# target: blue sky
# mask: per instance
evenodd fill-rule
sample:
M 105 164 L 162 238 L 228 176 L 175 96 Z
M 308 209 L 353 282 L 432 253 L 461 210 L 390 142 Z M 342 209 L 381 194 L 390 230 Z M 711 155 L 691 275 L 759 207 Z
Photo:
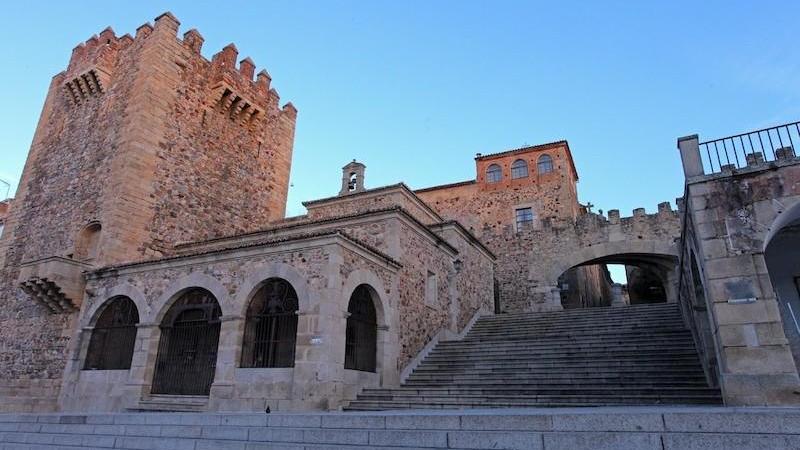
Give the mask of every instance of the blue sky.
M 402 181 L 416 188 L 474 178 L 474 155 L 561 139 L 569 140 L 580 176 L 579 197 L 604 210 L 618 208 L 627 216 L 635 206 L 654 211 L 657 203 L 682 194 L 682 177 L 675 138 L 696 132 L 706 139 L 800 119 L 799 2 L 612 2 L 414 1 L 112 2 L 28 2 L 5 4 L 0 40 L 6 64 L 0 74 L 5 108 L 0 109 L 0 178 L 17 183 L 51 76 L 64 69 L 73 46 L 110 25 L 121 35 L 169 9 L 182 21 L 181 32 L 197 27 L 206 39 L 203 52 L 208 57 L 230 42 L 270 73 L 283 101 L 292 101 L 299 110 L 288 214 L 303 213 L 300 201 L 336 194 L 342 165 L 356 157 L 367 165 L 366 183 L 372 187 Z

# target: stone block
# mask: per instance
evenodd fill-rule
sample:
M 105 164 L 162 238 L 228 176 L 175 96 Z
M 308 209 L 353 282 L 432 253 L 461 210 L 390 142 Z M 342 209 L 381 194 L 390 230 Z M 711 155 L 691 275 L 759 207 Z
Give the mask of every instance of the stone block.
M 308 448 L 301 444 L 293 445 L 295 444 L 278 443 L 280 444 L 264 443 L 248 443 L 246 446 L 246 450 L 305 450 Z
M 548 450 L 574 450 L 581 449 L 604 450 L 662 450 L 660 434 L 655 433 L 612 432 L 558 433 L 550 432 L 543 434 L 544 448 Z
M 461 429 L 466 430 L 502 430 L 525 431 L 548 431 L 553 429 L 553 417 L 547 414 L 537 415 L 510 415 L 500 414 L 498 415 L 465 415 L 461 417 Z
M 161 427 L 161 436 L 166 437 L 191 438 L 199 438 L 202 434 L 202 426 L 175 425 L 165 425 Z
M 800 434 L 800 412 L 794 411 L 786 411 L 778 409 L 768 410 L 759 410 L 736 412 L 730 412 L 723 409 L 718 409 L 714 412 L 696 413 L 687 412 L 663 413 L 665 427 L 668 432 L 701 433 L 783 434 Z
M 195 450 L 245 450 L 246 442 L 241 442 L 226 440 L 208 440 L 204 439 L 202 440 L 198 440 L 196 445 Z
M 388 415 L 386 418 L 386 429 L 417 430 L 457 430 L 461 428 L 461 423 L 458 416 L 446 415 Z
M 303 442 L 311 444 L 335 444 L 364 445 L 370 443 L 370 438 L 369 431 L 365 430 L 345 430 L 323 429 L 303 430 Z
M 800 448 L 800 436 L 776 435 L 766 435 L 694 433 L 690 434 L 665 434 L 663 438 L 664 450 L 693 450 L 726 449 L 771 450 L 787 450 Z
M 774 322 L 781 323 L 780 313 L 776 300 L 758 300 L 752 303 L 737 304 L 723 303 L 714 303 L 714 311 L 718 326 L 733 324 L 767 323 Z
M 640 413 L 634 414 L 605 414 L 598 413 L 594 414 L 582 414 L 564 415 L 558 414 L 552 416 L 553 431 L 573 431 L 582 432 L 586 431 L 631 432 L 654 432 L 663 430 L 663 423 L 660 414 L 644 414 Z
M 723 350 L 724 354 L 725 370 L 734 374 L 746 374 L 761 375 L 784 374 L 796 372 L 796 370 L 790 349 L 786 346 L 760 346 L 758 347 L 728 347 Z
M 502 432 L 480 431 L 451 431 L 447 433 L 448 439 L 448 448 L 457 449 L 496 449 L 519 450 L 536 450 L 543 449 L 542 434 L 529 432 Z
M 373 446 L 425 447 L 444 448 L 448 447 L 448 436 L 446 431 L 414 431 L 387 430 L 383 431 L 369 431 L 369 444 Z
M 321 424 L 322 428 L 359 428 L 363 429 L 368 428 L 370 429 L 377 428 L 381 429 L 386 428 L 386 417 L 379 415 L 371 415 L 367 416 L 346 414 L 347 415 L 323 415 Z
M 249 427 L 231 426 L 204 426 L 202 429 L 202 437 L 206 439 L 227 440 L 247 440 Z

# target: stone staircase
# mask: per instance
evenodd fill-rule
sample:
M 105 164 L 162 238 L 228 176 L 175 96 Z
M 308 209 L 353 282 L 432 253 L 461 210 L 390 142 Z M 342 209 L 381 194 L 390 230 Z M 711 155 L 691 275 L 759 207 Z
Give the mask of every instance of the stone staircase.
M 652 407 L 546 408 L 522 410 L 414 411 L 284 414 L 134 413 L 112 414 L 0 414 L 0 450 L 108 449 L 177 450 L 416 450 L 422 449 L 593 450 L 629 449 L 644 450 L 761 449 L 779 450 L 800 448 L 800 408 Z
M 441 341 L 400 387 L 395 389 L 366 389 L 345 409 L 352 410 L 425 409 L 554 406 L 657 405 L 721 404 L 719 389 L 709 387 L 697 354 L 690 331 L 686 328 L 676 304 L 656 304 L 625 307 L 594 308 L 542 313 L 505 314 L 480 318 L 462 341 Z

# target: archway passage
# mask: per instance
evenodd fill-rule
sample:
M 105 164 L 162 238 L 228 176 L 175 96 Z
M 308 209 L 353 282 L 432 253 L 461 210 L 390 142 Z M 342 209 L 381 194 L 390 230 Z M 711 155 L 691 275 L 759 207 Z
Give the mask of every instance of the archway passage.
M 135 343 L 139 318 L 138 311 L 133 301 L 129 297 L 119 296 L 111 299 L 106 302 L 95 323 L 92 331 L 84 368 L 86 370 L 121 370 L 130 369 Z
M 362 284 L 355 289 L 349 301 L 348 308 L 348 315 L 346 327 L 345 354 L 345 369 L 373 372 L 376 372 L 377 338 L 377 316 L 372 292 L 369 286 Z
M 288 281 L 278 278 L 272 278 L 264 282 L 252 299 L 247 310 L 245 330 L 243 340 L 241 367 L 257 368 L 276 367 L 294 367 L 299 302 L 296 291 Z
M 214 378 L 220 329 L 221 309 L 215 297 L 209 291 L 199 288 L 193 288 L 183 293 L 170 307 L 161 324 L 161 333 L 152 389 L 152 394 L 197 395 L 208 395 Z
M 676 290 L 674 285 L 677 257 L 665 254 L 650 254 L 628 253 L 609 255 L 582 262 L 564 271 L 558 278 L 558 287 L 563 308 L 570 309 L 591 307 L 631 305 L 667 302 Z M 623 280 L 613 280 L 608 265 L 624 266 Z
M 764 255 L 770 279 L 779 302 L 783 324 L 784 332 L 790 344 L 796 366 L 800 369 L 800 202 L 793 207 L 781 214 L 771 228 L 771 232 L 766 242 Z

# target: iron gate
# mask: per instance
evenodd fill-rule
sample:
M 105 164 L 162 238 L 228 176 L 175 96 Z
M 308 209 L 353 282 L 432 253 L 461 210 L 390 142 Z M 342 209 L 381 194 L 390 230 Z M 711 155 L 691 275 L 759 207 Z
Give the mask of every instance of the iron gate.
M 376 368 L 377 333 L 377 323 L 376 312 L 368 286 L 361 285 L 356 288 L 351 297 L 348 307 L 349 316 L 347 317 L 346 328 L 345 369 L 375 372 Z
M 162 326 L 152 390 L 152 394 L 198 395 L 208 395 L 214 378 L 220 329 L 220 307 L 208 291 L 198 289 L 190 292 L 173 305 L 167 318 Z

